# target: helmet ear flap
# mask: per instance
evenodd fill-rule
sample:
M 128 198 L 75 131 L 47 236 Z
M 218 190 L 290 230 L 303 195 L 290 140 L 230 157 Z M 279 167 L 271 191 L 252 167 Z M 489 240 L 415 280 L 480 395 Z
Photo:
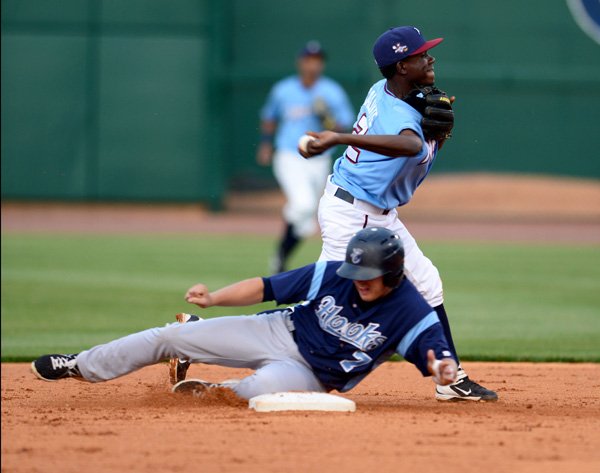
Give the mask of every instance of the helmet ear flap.
M 394 288 L 398 286 L 403 278 L 404 274 L 403 271 L 401 271 L 397 273 L 388 273 L 384 275 L 383 276 L 383 284 L 388 287 Z

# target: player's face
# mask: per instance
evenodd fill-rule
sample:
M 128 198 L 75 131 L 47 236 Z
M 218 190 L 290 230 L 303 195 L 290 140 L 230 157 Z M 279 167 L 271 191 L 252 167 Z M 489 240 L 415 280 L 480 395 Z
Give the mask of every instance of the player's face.
M 429 55 L 428 51 L 415 56 L 410 56 L 403 61 L 405 65 L 407 73 L 407 79 L 411 82 L 415 84 L 424 86 L 429 85 L 433 85 L 435 81 L 435 77 L 434 66 L 435 58 Z
M 383 277 L 381 276 L 371 280 L 363 281 L 354 280 L 355 287 L 358 292 L 360 297 L 363 301 L 368 302 L 374 301 L 388 294 L 393 288 L 386 286 L 383 282 Z
M 321 75 L 323 71 L 324 67 L 324 63 L 323 59 L 319 56 L 305 56 L 298 59 L 298 72 L 302 80 L 305 85 L 312 85 Z

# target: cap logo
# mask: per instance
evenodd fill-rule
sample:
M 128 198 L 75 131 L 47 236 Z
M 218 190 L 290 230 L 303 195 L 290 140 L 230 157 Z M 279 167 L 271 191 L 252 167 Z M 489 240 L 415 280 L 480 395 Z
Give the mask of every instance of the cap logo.
M 400 43 L 396 43 L 396 44 L 392 46 L 392 48 L 396 54 L 403 53 L 407 51 L 408 51 L 408 46 L 404 45 L 403 45 Z
M 360 264 L 364 250 L 360 248 L 353 248 L 351 253 L 350 258 L 353 264 Z

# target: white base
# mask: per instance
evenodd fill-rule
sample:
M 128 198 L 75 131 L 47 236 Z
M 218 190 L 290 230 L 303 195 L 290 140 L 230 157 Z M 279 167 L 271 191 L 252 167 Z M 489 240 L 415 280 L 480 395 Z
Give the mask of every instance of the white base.
M 258 412 L 285 411 L 330 411 L 353 412 L 357 409 L 354 401 L 335 395 L 325 393 L 313 392 L 278 392 L 280 393 L 265 394 L 254 397 L 249 400 L 249 408 L 253 409 Z

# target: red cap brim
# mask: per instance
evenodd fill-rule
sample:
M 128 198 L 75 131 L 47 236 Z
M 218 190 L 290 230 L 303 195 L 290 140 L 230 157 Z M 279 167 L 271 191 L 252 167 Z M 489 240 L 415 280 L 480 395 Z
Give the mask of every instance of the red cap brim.
M 437 38 L 425 42 L 421 47 L 411 53 L 410 56 L 414 56 L 415 55 L 420 54 L 436 46 L 443 41 L 443 38 Z

